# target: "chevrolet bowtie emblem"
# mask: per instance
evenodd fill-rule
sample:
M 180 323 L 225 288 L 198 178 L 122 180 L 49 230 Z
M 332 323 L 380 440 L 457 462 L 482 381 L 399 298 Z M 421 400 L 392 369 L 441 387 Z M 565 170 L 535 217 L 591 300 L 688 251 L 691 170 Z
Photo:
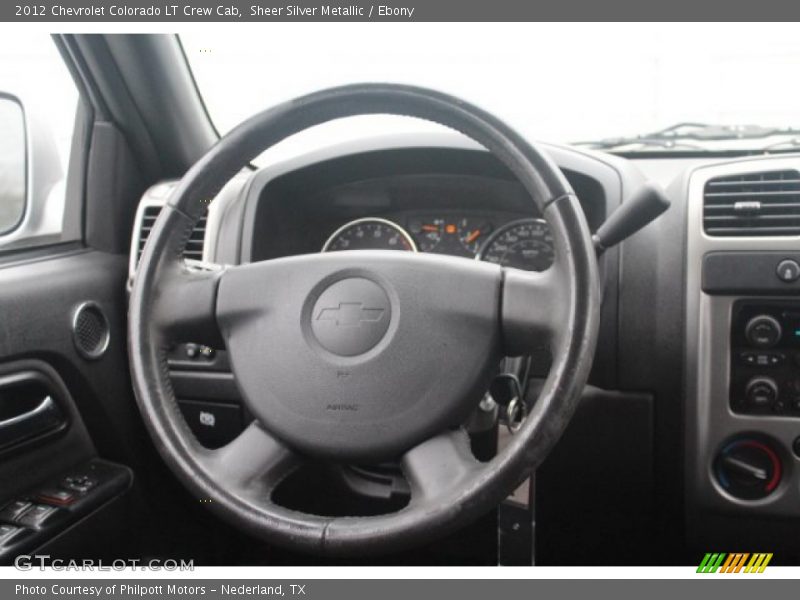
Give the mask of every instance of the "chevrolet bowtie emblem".
M 380 321 L 385 311 L 383 308 L 364 308 L 363 304 L 359 302 L 342 302 L 336 307 L 322 308 L 316 318 L 317 321 L 335 321 L 336 327 L 357 327 L 364 323 L 374 323 Z

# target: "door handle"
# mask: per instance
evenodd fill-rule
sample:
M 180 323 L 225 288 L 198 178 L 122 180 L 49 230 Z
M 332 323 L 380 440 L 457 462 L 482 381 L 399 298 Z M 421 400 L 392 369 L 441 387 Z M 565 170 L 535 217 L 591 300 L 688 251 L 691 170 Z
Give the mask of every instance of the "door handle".
M 0 449 L 9 447 L 57 428 L 65 424 L 62 412 L 52 393 L 44 386 L 39 378 L 27 373 L 0 379 Z M 13 394 L 19 402 L 15 402 L 10 398 L 3 398 L 3 391 Z M 35 406 L 28 408 L 35 402 Z

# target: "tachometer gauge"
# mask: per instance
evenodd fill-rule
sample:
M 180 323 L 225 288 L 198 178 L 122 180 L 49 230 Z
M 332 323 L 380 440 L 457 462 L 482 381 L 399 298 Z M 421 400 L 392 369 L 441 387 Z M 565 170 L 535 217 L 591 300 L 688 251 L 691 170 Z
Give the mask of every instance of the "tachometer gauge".
M 377 218 L 364 218 L 352 221 L 342 226 L 333 233 L 324 244 L 322 251 L 359 250 L 387 250 L 416 251 L 415 243 L 408 233 L 398 225 L 388 220 Z
M 546 222 L 540 219 L 523 219 L 506 224 L 500 228 L 491 236 L 487 239 L 478 255 L 478 259 L 504 266 L 533 271 L 544 271 L 552 265 L 554 258 L 554 251 L 551 232 Z

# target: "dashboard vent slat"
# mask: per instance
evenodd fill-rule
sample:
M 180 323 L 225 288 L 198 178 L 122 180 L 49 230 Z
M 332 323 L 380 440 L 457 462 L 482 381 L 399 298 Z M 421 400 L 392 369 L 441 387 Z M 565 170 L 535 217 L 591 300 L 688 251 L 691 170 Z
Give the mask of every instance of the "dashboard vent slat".
M 184 258 L 193 260 L 202 261 L 207 221 L 207 215 L 203 215 L 193 229 L 188 239 L 184 253 Z M 161 210 L 161 206 L 145 206 L 139 228 L 139 234 L 137 264 L 140 258 L 146 242 L 149 235 Z
M 703 221 L 705 233 L 714 236 L 781 236 L 800 235 L 800 171 L 794 170 L 749 173 L 712 179 L 705 183 Z

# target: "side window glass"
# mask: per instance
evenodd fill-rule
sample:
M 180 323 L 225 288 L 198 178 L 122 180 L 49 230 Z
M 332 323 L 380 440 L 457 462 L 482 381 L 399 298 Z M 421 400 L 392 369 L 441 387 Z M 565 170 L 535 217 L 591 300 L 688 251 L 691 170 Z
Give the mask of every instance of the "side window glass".
M 8 232 L 15 228 L 23 217 L 26 205 L 27 175 L 25 119 L 21 104 L 11 95 L 0 94 L 0 129 L 3 133 L 0 137 L 0 234 Z
M 11 34 L 0 36 L 0 157 L 0 251 L 27 246 L 36 246 L 64 241 L 63 228 L 66 182 L 79 92 L 51 37 L 45 34 Z

